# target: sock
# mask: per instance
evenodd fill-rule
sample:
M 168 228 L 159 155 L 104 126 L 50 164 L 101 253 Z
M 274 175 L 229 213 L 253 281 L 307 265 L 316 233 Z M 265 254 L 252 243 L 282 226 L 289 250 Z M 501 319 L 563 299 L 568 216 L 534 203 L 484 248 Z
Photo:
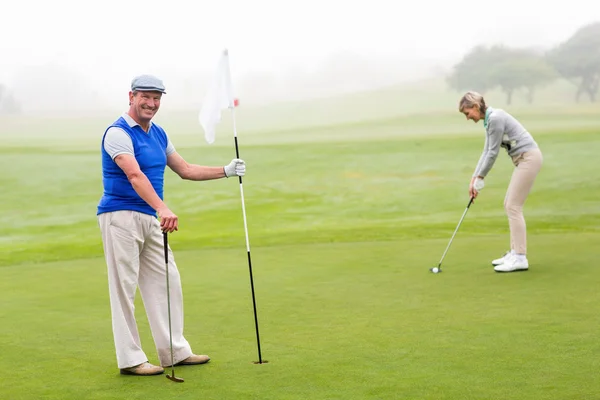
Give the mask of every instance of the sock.
M 518 261 L 525 261 L 526 259 L 526 255 L 524 254 L 515 254 L 516 257 Z

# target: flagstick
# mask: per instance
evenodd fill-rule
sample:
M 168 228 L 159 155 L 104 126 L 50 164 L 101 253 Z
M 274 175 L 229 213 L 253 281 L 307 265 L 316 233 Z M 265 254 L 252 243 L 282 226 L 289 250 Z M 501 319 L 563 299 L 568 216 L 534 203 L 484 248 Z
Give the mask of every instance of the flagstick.
M 260 343 L 259 327 L 258 322 L 257 311 L 254 288 L 252 268 L 250 248 L 248 233 L 247 223 L 243 190 L 242 177 L 238 176 L 239 179 L 241 198 L 244 226 L 246 242 L 248 263 L 249 267 L 250 279 L 253 305 L 256 334 L 258 349 L 258 355 L 259 361 L 254 363 L 257 364 L 268 363 L 268 361 L 262 359 Z M 238 145 L 234 106 L 231 109 L 233 121 L 234 140 L 235 144 L 236 158 L 240 158 Z

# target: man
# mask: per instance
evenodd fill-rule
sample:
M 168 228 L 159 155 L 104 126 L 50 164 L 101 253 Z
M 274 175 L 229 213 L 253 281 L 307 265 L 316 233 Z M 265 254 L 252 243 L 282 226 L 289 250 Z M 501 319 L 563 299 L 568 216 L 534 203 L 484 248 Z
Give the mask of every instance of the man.
M 225 167 L 201 166 L 187 163 L 176 151 L 164 130 L 152 121 L 159 108 L 165 89 L 162 80 L 150 75 L 143 75 L 133 79 L 129 96 L 130 108 L 105 131 L 101 148 L 104 191 L 97 210 L 107 267 L 113 331 L 118 367 L 123 375 L 156 375 L 164 372 L 163 368 L 171 365 L 163 232 L 171 233 L 178 230 L 178 218 L 163 201 L 164 170 L 167 165 L 183 179 L 198 181 L 245 175 L 245 162 L 235 158 Z M 183 334 L 183 298 L 179 272 L 169 247 L 169 274 L 172 317 L 173 362 L 177 365 L 203 364 L 211 359 L 205 355 L 195 355 Z M 151 365 L 142 349 L 134 315 L 134 299 L 138 285 L 143 300 L 161 366 Z

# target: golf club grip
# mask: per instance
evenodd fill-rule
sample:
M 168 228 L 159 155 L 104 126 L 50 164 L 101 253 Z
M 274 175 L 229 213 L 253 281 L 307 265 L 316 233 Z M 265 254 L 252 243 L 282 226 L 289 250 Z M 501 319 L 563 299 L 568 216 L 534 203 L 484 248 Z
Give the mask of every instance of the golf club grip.
M 168 262 L 168 233 L 163 231 L 164 245 L 164 250 L 165 264 L 169 263 Z

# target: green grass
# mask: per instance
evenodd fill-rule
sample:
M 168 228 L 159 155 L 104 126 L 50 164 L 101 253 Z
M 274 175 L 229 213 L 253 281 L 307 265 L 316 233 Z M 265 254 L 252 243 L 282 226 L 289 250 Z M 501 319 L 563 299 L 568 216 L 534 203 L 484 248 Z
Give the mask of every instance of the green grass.
M 196 352 L 212 355 L 209 365 L 176 369 L 186 382 L 180 386 L 160 377 L 139 378 L 118 376 L 111 333 L 106 274 L 95 210 L 101 191 L 98 139 L 107 120 L 65 121 L 10 120 L 4 125 L 8 133 L 1 138 L 0 249 L 0 366 L 5 373 L 0 390 L 0 399 L 145 399 L 150 398 L 219 399 L 588 399 L 600 392 L 600 384 L 593 374 L 600 368 L 596 304 L 600 301 L 595 270 L 600 238 L 600 189 L 594 157 L 600 152 L 599 119 L 588 107 L 549 113 L 540 108 L 516 111 L 534 134 L 544 153 L 544 166 L 526 206 L 531 270 L 525 273 L 495 274 L 488 263 L 508 248 L 508 228 L 502 205 L 512 166 L 504 153 L 498 160 L 478 201 L 472 206 L 444 262 L 442 275 L 430 275 L 427 268 L 436 265 L 467 203 L 467 185 L 483 144 L 483 126 L 468 124 L 457 114 L 363 116 L 365 121 L 307 122 L 303 124 L 240 133 L 241 155 L 249 164 L 244 186 L 263 353 L 269 364 L 255 365 L 257 356 L 239 188 L 235 179 L 198 183 L 179 180 L 171 171 L 166 174 L 166 200 L 181 219 L 181 230 L 170 237 L 183 281 L 187 337 Z M 186 121 L 166 120 L 175 144 L 187 160 L 208 165 L 225 164 L 234 154 L 229 137 L 220 136 L 216 146 L 206 146 L 188 116 Z M 136 309 L 143 345 L 152 363 L 158 361 L 140 298 Z

